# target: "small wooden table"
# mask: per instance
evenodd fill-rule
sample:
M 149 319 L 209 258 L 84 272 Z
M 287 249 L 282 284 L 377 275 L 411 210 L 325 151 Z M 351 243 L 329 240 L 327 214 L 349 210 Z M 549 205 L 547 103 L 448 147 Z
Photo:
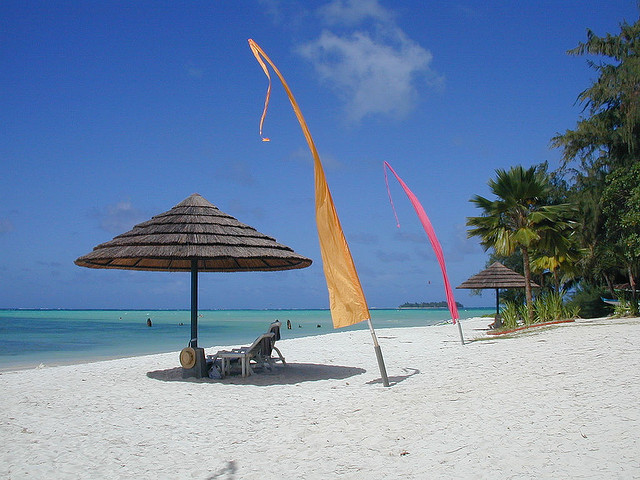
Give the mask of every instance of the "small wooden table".
M 217 353 L 217 357 L 221 359 L 221 373 L 223 377 L 231 373 L 230 372 L 231 360 L 241 360 L 242 377 L 246 377 L 252 374 L 252 370 L 250 366 L 250 356 L 245 352 L 241 352 L 223 351 Z

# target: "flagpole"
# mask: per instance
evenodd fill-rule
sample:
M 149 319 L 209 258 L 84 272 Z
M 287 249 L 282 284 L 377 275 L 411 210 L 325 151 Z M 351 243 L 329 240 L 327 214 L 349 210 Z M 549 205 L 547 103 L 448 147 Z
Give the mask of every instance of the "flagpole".
M 463 345 L 465 345 L 465 343 L 461 326 L 461 322 L 459 318 L 458 319 L 454 321 L 456 321 L 458 325 L 458 327 L 461 343 Z
M 376 356 L 384 387 L 390 387 L 389 382 L 382 354 L 381 348 L 378 342 L 371 320 L 367 318 L 367 321 L 373 341 Z
M 260 121 L 260 132 L 261 136 L 271 91 L 271 76 L 265 61 L 272 67 L 284 87 L 314 159 L 314 167 L 316 220 L 325 276 L 330 296 L 331 314 L 335 328 L 351 325 L 366 319 L 373 339 L 374 347 L 384 386 L 388 387 L 389 383 L 380 347 L 370 319 L 370 315 L 359 279 L 327 184 L 320 158 L 303 115 L 286 81 L 276 66 L 266 54 L 253 40 L 249 39 L 249 45 L 255 57 L 269 81 L 263 112 Z M 346 289 L 348 294 L 346 298 L 342 293 L 342 287 L 337 288 L 337 280 L 352 282 Z M 263 141 L 269 141 L 269 138 L 262 137 Z
M 386 160 L 383 164 L 385 179 L 390 202 L 396 218 L 397 227 L 399 228 L 400 224 L 396 213 L 388 183 L 387 168 L 392 172 L 404 190 L 416 212 L 428 237 L 441 268 L 447 300 L 447 304 L 454 324 L 457 322 L 462 345 L 465 344 L 456 303 L 447 275 L 443 251 L 432 225 L 422 205 L 414 194 Z

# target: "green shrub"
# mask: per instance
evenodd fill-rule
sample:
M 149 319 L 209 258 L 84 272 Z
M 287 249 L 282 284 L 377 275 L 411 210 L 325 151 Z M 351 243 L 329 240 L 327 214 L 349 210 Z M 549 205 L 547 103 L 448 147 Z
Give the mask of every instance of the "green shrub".
M 531 324 L 526 303 L 522 303 L 518 305 L 518 313 L 520 318 L 524 324 Z
M 619 304 L 614 307 L 614 315 L 618 317 L 631 316 L 638 316 L 638 302 L 631 299 L 620 298 Z
M 548 322 L 568 318 L 568 312 L 563 303 L 562 295 L 556 292 L 549 292 L 544 294 L 537 296 L 534 302 L 535 320 L 537 322 Z
M 514 303 L 516 302 L 507 301 L 501 313 L 502 320 L 504 328 L 515 328 L 519 326 L 520 314 L 518 304 Z
M 580 307 L 577 305 L 564 304 L 562 296 L 555 292 L 548 292 L 538 296 L 534 301 L 534 323 L 541 323 L 576 318 L 580 312 Z M 515 328 L 523 324 L 530 325 L 526 304 L 515 302 L 507 301 L 501 313 L 503 324 L 505 328 Z
M 564 306 L 567 310 L 569 319 L 574 319 L 579 317 L 581 313 L 580 308 L 580 307 L 581 306 L 568 304 Z
M 536 322 L 547 322 L 575 318 L 580 314 L 580 306 L 573 304 L 564 304 L 562 295 L 556 292 L 548 292 L 537 297 L 534 303 L 534 305 L 536 316 Z

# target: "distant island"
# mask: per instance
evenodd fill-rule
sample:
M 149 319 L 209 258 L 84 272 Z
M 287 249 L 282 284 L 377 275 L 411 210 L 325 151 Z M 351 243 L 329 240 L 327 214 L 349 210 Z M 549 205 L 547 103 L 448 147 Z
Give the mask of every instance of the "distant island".
M 442 301 L 438 302 L 433 302 L 411 303 L 408 302 L 403 304 L 398 307 L 400 309 L 419 309 L 442 308 L 447 308 L 448 306 L 447 301 Z M 456 301 L 457 308 L 465 308 L 462 304 Z

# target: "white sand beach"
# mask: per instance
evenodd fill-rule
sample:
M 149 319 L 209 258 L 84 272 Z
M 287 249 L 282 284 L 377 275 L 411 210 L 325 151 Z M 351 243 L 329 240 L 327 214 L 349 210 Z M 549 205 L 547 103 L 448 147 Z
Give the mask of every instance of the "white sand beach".
M 278 342 L 288 364 L 272 373 L 257 373 L 247 378 L 229 377 L 223 380 L 181 380 L 177 353 L 2 373 L 0 379 L 2 396 L 0 478 L 100 479 L 304 479 L 453 478 L 640 479 L 640 318 L 584 320 L 520 332 L 507 338 L 486 337 L 487 318 L 462 321 L 466 339 L 485 338 L 460 346 L 457 328 L 451 325 L 378 330 L 379 337 L 392 386 L 382 387 L 369 331 L 345 332 Z

